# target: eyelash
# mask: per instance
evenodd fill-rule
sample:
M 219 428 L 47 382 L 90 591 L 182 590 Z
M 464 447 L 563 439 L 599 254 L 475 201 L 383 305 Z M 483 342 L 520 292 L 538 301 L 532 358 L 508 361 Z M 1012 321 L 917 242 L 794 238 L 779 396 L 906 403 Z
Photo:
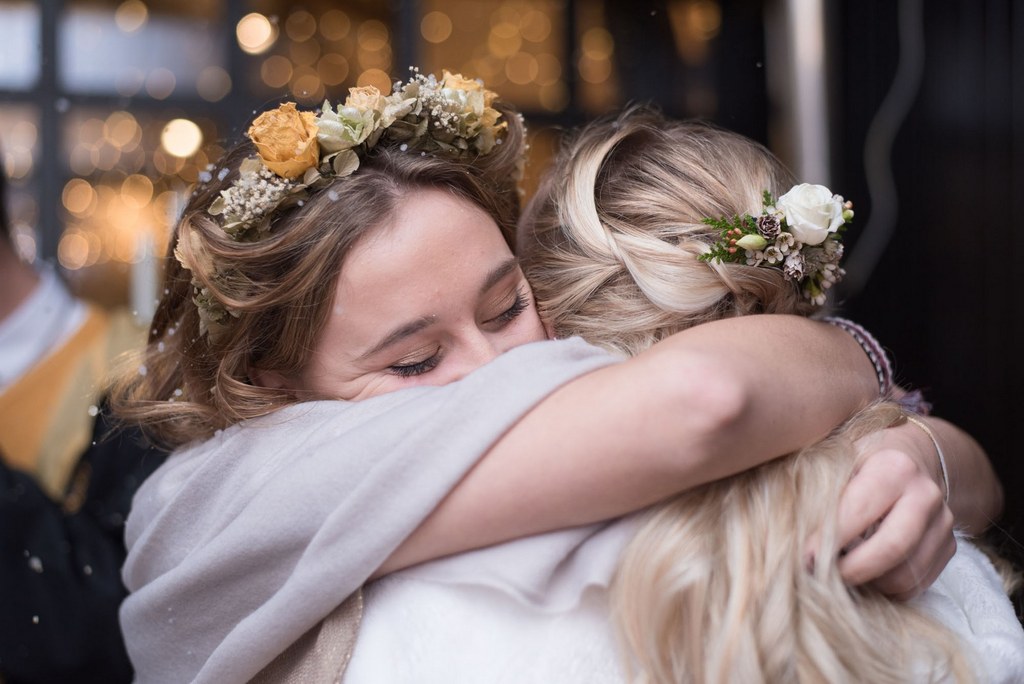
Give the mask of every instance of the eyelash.
M 518 317 L 529 305 L 528 298 L 523 290 L 518 290 L 514 301 L 510 308 L 500 314 L 500 315 L 488 322 L 506 324 Z
M 389 371 L 398 377 L 411 377 L 427 373 L 437 367 L 443 356 L 440 351 L 422 361 L 406 365 L 393 365 L 389 367 Z M 515 300 L 509 308 L 487 323 L 497 323 L 501 325 L 506 325 L 515 319 L 529 307 L 529 301 L 524 291 L 519 289 L 516 294 Z
M 420 375 L 428 372 L 434 369 L 440 362 L 442 356 L 439 352 L 422 361 L 406 365 L 393 365 L 388 368 L 394 375 L 401 377 L 410 377 Z

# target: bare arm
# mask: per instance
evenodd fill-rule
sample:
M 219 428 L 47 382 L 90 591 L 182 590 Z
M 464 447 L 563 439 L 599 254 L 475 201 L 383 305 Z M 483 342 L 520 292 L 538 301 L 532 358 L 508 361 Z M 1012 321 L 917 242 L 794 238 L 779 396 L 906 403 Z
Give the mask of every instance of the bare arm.
M 956 426 L 942 419 L 933 416 L 923 418 L 932 429 L 945 455 L 949 479 L 949 491 L 948 504 L 953 513 L 956 527 L 972 535 L 982 534 L 1001 514 L 1003 509 L 1003 489 L 983 448 L 968 434 Z M 937 469 L 937 459 L 933 458 L 927 462 L 933 469 Z M 933 476 L 942 476 L 933 470 Z M 925 437 L 918 435 L 919 441 Z
M 945 455 L 948 473 L 948 505 L 943 502 L 946 484 L 933 442 L 927 432 L 911 422 L 905 422 L 866 439 L 864 458 L 846 490 L 840 507 L 840 538 L 844 544 L 856 539 L 867 527 L 881 521 L 874 533 L 841 560 L 840 565 L 844 578 L 852 584 L 872 583 L 887 594 L 900 598 L 910 598 L 931 584 L 955 552 L 955 542 L 951 533 L 954 526 L 973 534 L 981 533 L 1001 512 L 1003 503 L 1002 488 L 983 449 L 970 435 L 951 424 L 935 417 L 918 417 L 934 434 Z M 917 540 L 916 544 L 906 544 L 907 539 Z
M 677 334 L 628 361 L 590 373 L 557 390 L 523 418 L 488 453 L 428 519 L 382 567 L 378 575 L 433 558 L 519 537 L 618 516 L 644 507 L 679 491 L 738 472 L 815 442 L 877 395 L 876 375 L 861 349 L 847 334 L 831 326 L 792 316 L 750 316 L 707 323 Z

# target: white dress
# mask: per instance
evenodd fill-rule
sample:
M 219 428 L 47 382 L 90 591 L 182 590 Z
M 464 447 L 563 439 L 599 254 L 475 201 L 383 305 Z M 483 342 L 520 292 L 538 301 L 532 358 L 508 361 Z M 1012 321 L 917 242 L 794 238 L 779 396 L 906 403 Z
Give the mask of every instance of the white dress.
M 386 577 L 364 590 L 365 610 L 356 645 L 344 679 L 345 684 L 476 684 L 608 684 L 625 682 L 619 651 L 608 617 L 608 589 L 620 552 L 635 531 L 636 517 L 613 523 L 584 527 L 528 538 L 424 564 Z M 914 601 L 957 634 L 973 650 L 979 682 L 1008 684 L 1024 682 L 1024 633 L 989 561 L 971 543 L 961 540 L 957 553 L 932 588 Z

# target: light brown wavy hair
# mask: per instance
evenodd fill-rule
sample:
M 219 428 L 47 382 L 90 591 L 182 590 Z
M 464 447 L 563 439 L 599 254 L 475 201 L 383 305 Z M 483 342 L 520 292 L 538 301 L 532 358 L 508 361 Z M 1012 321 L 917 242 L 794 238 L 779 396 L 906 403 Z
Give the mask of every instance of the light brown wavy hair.
M 188 271 L 173 257 L 167 258 L 163 296 L 158 305 L 144 352 L 126 364 L 111 390 L 111 407 L 124 423 L 139 425 L 159 445 L 170 448 L 212 435 L 215 431 L 300 401 L 321 398 L 254 384 L 253 370 L 271 371 L 290 376 L 304 369 L 327 321 L 344 257 L 361 236 L 388 222 L 411 190 L 441 189 L 482 208 L 497 224 L 511 247 L 520 206 L 517 182 L 525 148 L 525 130 L 520 116 L 507 103 L 493 103 L 509 126 L 500 143 L 487 155 L 457 160 L 381 143 L 361 158 L 360 168 L 351 176 L 339 178 L 302 201 L 293 196 L 276 209 L 271 233 L 255 242 L 240 242 L 230 237 L 207 210 L 239 175 L 240 162 L 255 155 L 255 147 L 246 139 L 227 152 L 211 180 L 194 190 L 173 233 L 168 254 L 179 248 L 189 264 L 197 261 L 193 243 L 180 237 L 189 231 L 199 238 L 200 249 L 215 260 L 218 277 Z M 200 321 L 191 280 L 195 276 L 234 317 L 214 340 L 200 333 Z
M 959 682 L 972 681 L 970 666 L 955 635 L 905 603 L 895 602 L 868 588 L 848 589 L 838 571 L 839 548 L 835 536 L 837 503 L 856 463 L 853 440 L 890 425 L 901 413 L 893 404 L 882 404 L 862 413 L 832 437 L 799 453 L 691 491 L 653 510 L 623 554 L 612 589 L 612 612 L 636 682 L 806 682 L 919 682 L 922 672 L 949 673 Z M 807 315 L 815 308 L 778 269 L 698 261 L 720 236 L 700 220 L 760 213 L 764 189 L 780 196 L 794 183 L 792 176 L 766 148 L 739 135 L 701 123 L 673 121 L 650 109 L 634 108 L 615 118 L 596 122 L 571 137 L 525 212 L 520 227 L 519 252 L 538 305 L 559 336 L 579 335 L 609 349 L 632 355 L 679 330 L 722 317 L 771 312 Z M 807 571 L 804 544 L 820 526 L 826 531 L 813 573 Z

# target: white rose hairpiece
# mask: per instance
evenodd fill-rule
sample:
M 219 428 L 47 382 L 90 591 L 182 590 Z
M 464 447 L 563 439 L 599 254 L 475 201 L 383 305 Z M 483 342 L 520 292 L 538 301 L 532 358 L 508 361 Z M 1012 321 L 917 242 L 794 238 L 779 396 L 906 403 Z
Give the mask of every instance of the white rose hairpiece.
M 258 153 L 239 164 L 239 176 L 210 206 L 207 213 L 219 218 L 222 229 L 240 242 L 257 241 L 271 231 L 276 209 L 298 205 L 310 194 L 328 185 L 331 179 L 349 176 L 359 168 L 361 157 L 380 144 L 457 158 L 489 154 L 500 141 L 508 123 L 500 120 L 502 114 L 491 106 L 497 95 L 478 82 L 444 70 L 441 80 L 412 68 L 408 82 L 395 82 L 392 94 L 385 96 L 374 86 L 351 88 L 345 102 L 335 107 L 325 100 L 319 112 L 297 110 L 295 103 L 286 103 L 255 118 L 247 133 Z M 182 234 L 178 239 L 189 241 L 190 250 L 175 249 L 175 256 L 184 268 L 191 272 L 202 332 L 214 335 L 222 331 L 236 313 L 216 300 L 195 274 L 199 271 L 211 280 L 219 276 L 215 265 L 195 236 Z M 199 176 L 202 184 L 212 181 L 212 168 Z M 228 169 L 222 169 L 218 177 L 223 178 Z
M 842 278 L 846 272 L 838 265 L 843 254 L 842 233 L 855 216 L 851 204 L 822 185 L 799 184 L 776 200 L 767 190 L 763 194 L 763 210 L 758 216 L 745 215 L 719 219 L 705 218 L 703 222 L 719 230 L 722 239 L 712 245 L 710 251 L 700 256 L 700 260 L 774 267 L 782 270 L 786 278 L 800 283 L 803 294 L 816 305 L 825 304 L 827 290 Z

